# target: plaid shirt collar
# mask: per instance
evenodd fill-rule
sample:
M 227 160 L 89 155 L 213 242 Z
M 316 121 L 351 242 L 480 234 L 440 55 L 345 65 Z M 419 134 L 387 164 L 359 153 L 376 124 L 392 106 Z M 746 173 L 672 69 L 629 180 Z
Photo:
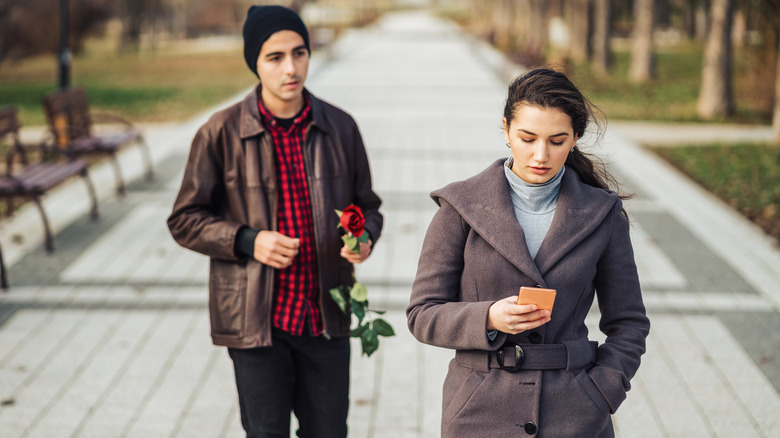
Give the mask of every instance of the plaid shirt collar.
M 297 116 L 288 130 L 286 130 L 277 123 L 275 115 L 263 105 L 261 94 L 261 88 L 258 88 L 258 107 L 265 126 L 269 129 L 286 131 L 290 132 L 295 129 L 301 127 L 308 119 L 312 108 L 310 99 L 308 97 L 306 92 L 303 93 L 304 103 L 303 109 L 298 116 Z

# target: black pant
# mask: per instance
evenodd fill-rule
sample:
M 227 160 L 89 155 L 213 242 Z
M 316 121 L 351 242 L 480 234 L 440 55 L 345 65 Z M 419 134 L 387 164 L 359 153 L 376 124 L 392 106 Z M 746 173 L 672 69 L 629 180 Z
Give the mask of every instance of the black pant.
M 349 338 L 335 338 L 328 340 L 322 337 L 296 336 L 274 329 L 272 336 L 273 346 L 249 349 L 228 349 L 235 370 L 242 424 L 249 438 L 289 437 L 291 410 L 295 414 L 299 424 L 297 435 L 302 438 L 345 438 L 347 434 L 347 415 L 349 404 L 349 371 L 350 349 Z

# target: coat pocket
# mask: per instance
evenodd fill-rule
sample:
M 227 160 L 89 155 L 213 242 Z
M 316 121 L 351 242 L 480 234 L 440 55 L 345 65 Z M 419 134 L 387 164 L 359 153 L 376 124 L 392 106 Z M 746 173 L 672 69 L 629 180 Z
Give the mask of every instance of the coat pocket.
M 583 369 L 576 372 L 574 376 L 576 381 L 585 394 L 590 400 L 602 416 L 608 416 L 610 412 L 609 405 L 595 384 L 590 378 L 586 370 Z
M 451 364 L 451 372 L 447 380 L 450 382 L 445 382 L 445 387 L 448 385 L 456 385 L 459 379 L 456 377 L 450 381 L 450 377 L 454 377 L 452 371 L 453 365 L 468 373 L 464 380 L 460 381 L 460 385 L 449 400 L 446 394 L 444 399 L 445 407 L 442 416 L 442 424 L 447 424 L 457 417 L 457 416 L 469 402 L 485 378 L 483 374 L 477 371 L 461 367 L 454 360 Z
M 209 301 L 210 317 L 212 333 L 223 335 L 243 336 L 244 329 L 245 315 L 246 281 L 240 281 L 232 279 L 212 277 L 210 281 L 210 297 Z

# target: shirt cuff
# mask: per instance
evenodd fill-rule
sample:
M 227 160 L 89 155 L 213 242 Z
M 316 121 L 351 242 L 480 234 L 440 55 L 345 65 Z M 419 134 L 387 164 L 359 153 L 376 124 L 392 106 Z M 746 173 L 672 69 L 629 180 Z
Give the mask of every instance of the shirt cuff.
M 261 230 L 254 229 L 247 226 L 242 226 L 237 232 L 234 244 L 234 254 L 237 256 L 252 259 L 254 258 L 254 243 L 256 238 L 260 231 Z
M 496 339 L 498 332 L 499 331 L 495 329 L 493 330 L 488 330 L 487 332 L 487 336 L 490 342 L 496 341 L 494 340 Z

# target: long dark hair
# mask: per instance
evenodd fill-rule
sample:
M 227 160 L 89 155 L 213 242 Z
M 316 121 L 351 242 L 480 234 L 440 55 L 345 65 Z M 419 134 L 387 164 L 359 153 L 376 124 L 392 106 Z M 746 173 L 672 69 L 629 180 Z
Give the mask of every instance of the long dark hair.
M 513 80 L 509 87 L 504 112 L 507 127 L 511 124 L 517 106 L 525 104 L 541 108 L 553 108 L 561 110 L 570 117 L 573 130 L 579 139 L 583 137 L 590 121 L 596 124 L 598 133 L 603 133 L 604 121 L 603 115 L 580 91 L 564 74 L 548 68 L 536 68 Z M 599 188 L 612 190 L 616 191 L 621 199 L 627 199 L 632 196 L 619 193 L 619 185 L 617 181 L 608 171 L 602 160 L 592 155 L 582 152 L 579 146 L 569 153 L 565 165 L 575 171 L 584 183 Z

